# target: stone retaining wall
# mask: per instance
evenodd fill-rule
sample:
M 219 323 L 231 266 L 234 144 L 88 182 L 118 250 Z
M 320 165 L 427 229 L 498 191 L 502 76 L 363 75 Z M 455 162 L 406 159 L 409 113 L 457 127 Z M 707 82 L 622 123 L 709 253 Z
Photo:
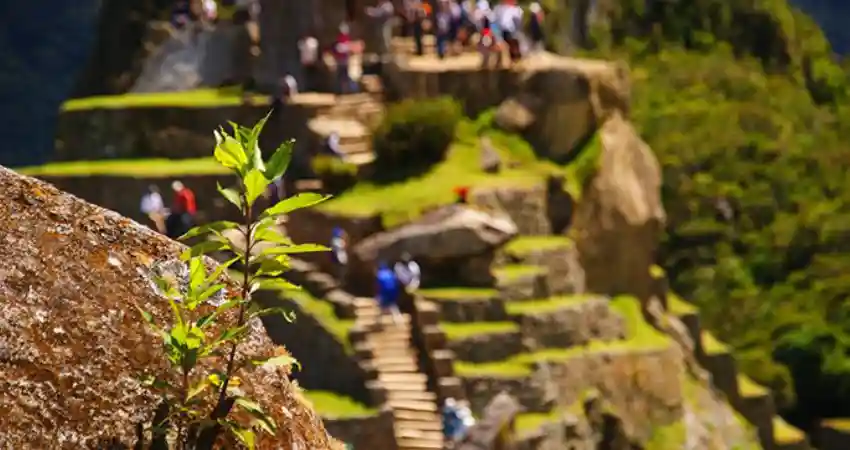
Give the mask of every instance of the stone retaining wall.
M 847 419 L 829 419 L 821 422 L 818 438 L 818 445 L 820 450 L 843 450 L 850 449 L 850 423 Z
M 551 248 L 542 248 L 520 254 L 506 254 L 500 255 L 500 260 L 505 263 L 516 263 L 539 266 L 547 268 L 547 286 L 551 295 L 569 294 L 586 292 L 584 284 L 584 272 L 578 261 L 578 254 L 573 245 Z
M 467 337 L 462 339 L 450 340 L 448 346 L 460 360 L 477 363 L 503 360 L 523 351 L 522 337 L 519 330 L 502 332 L 482 334 Z
M 548 206 L 548 193 L 546 187 L 542 185 L 538 185 L 523 189 L 516 188 L 474 189 L 471 193 L 470 203 L 484 208 L 506 213 L 516 224 L 520 235 L 550 235 L 552 231 L 549 221 Z
M 291 323 L 279 315 L 271 315 L 263 318 L 267 333 L 276 344 L 285 346 L 301 364 L 301 368 L 294 376 L 304 388 L 339 392 L 351 397 L 359 402 L 372 406 L 376 405 L 366 386 L 366 382 L 370 376 L 355 360 L 352 354 L 346 351 L 345 345 L 337 340 L 317 319 L 302 310 L 297 302 L 280 298 L 276 292 L 258 291 L 253 297 L 265 307 L 281 307 L 296 314 L 296 319 Z
M 341 419 L 327 418 L 322 419 L 329 434 L 340 441 L 350 444 L 356 449 L 397 450 L 398 446 L 394 431 L 394 417 L 391 409 L 385 408 L 378 415 L 365 417 Z
M 608 308 L 608 300 L 604 298 L 595 298 L 584 301 L 578 301 L 573 305 L 566 305 L 563 309 L 523 315 L 514 318 L 520 325 L 525 347 L 530 350 L 541 348 L 564 348 L 587 344 L 590 340 L 607 341 L 624 339 L 624 326 L 623 319 Z

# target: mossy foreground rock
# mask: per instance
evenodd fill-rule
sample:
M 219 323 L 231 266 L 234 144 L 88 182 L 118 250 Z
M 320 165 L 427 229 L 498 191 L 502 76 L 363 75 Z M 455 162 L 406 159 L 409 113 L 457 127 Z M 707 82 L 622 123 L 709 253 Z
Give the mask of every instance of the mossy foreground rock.
M 168 303 L 156 293 L 148 276 L 152 262 L 175 259 L 185 247 L 115 213 L 94 206 L 44 183 L 0 167 L 0 310 L 0 424 L 0 448 L 35 449 L 132 448 L 136 442 L 136 425 L 150 423 L 159 399 L 138 381 L 143 372 L 168 377 L 167 361 L 162 353 L 160 338 L 151 331 L 134 305 L 149 311 L 160 324 L 172 319 Z M 262 440 L 258 449 L 333 449 L 341 447 L 329 437 L 317 415 L 305 405 L 286 373 L 276 369 L 243 371 L 243 389 L 263 405 L 279 425 L 276 437 Z M 276 351 L 260 324 L 239 352 L 253 358 L 269 357 Z

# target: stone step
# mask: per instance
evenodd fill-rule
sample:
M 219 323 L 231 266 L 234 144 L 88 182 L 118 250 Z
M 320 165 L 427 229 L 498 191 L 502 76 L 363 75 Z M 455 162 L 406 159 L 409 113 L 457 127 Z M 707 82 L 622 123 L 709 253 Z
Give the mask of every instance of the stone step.
M 409 400 L 398 399 L 390 397 L 387 403 L 395 410 L 420 411 L 424 411 L 436 413 L 438 409 L 437 405 L 433 402 Z
M 395 364 L 400 364 L 410 362 L 416 362 L 416 358 L 412 355 L 396 356 L 376 355 L 372 361 L 379 366 L 386 364 L 392 365 Z
M 433 412 L 405 410 L 396 410 L 392 412 L 397 422 L 398 423 L 404 421 L 408 422 L 431 423 L 435 422 L 438 423 L 442 423 L 441 418 L 439 415 Z
M 388 391 L 388 397 L 392 399 L 402 400 L 417 401 L 422 401 L 436 403 L 437 399 L 436 395 L 432 392 L 424 391 Z
M 349 142 L 345 144 L 341 145 L 340 151 L 346 156 L 352 156 L 357 154 L 366 153 L 372 153 L 372 143 L 371 139 L 367 137 L 363 137 L 356 141 Z
M 414 392 L 423 392 L 427 391 L 427 387 L 426 382 L 420 380 L 418 381 L 392 381 L 384 380 L 379 378 L 380 382 L 389 393 L 390 391 L 397 392 L 405 391 Z
M 394 382 L 427 383 L 427 375 L 420 373 L 407 373 L 405 374 L 379 374 L 379 378 L 381 381 Z
M 396 426 L 396 432 L 395 432 L 397 439 L 414 439 L 437 440 L 441 441 L 443 439 L 443 435 L 442 431 L 436 430 L 427 430 L 407 428 L 399 426 Z
M 383 373 L 403 373 L 418 372 L 418 366 L 416 362 L 411 358 L 407 361 L 403 362 L 392 363 L 380 362 L 382 363 L 372 362 L 378 370 Z
M 402 357 L 413 358 L 416 356 L 414 351 L 408 345 L 390 346 L 385 343 L 379 348 L 373 346 L 372 351 L 373 358 L 380 357 Z
M 397 429 L 406 429 L 426 431 L 442 431 L 443 427 L 441 421 L 434 419 L 436 420 L 396 420 L 395 423 Z
M 435 440 L 418 438 L 414 439 L 408 438 L 398 439 L 398 446 L 399 450 L 442 450 L 444 444 L 442 438 Z

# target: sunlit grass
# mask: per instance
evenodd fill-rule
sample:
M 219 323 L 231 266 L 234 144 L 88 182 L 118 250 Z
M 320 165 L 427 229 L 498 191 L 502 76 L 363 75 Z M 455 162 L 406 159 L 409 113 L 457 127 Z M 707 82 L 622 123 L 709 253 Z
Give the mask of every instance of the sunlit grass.
M 174 159 L 133 159 L 123 160 L 119 159 L 109 160 L 62 162 L 49 163 L 44 165 L 19 168 L 14 170 L 22 174 L 32 176 L 80 177 L 97 176 L 116 176 L 134 178 L 162 178 L 180 176 L 222 175 L 230 173 L 229 169 L 222 166 L 212 158 Z
M 376 415 L 378 411 L 363 404 L 347 396 L 328 391 L 314 390 L 305 390 L 303 393 L 304 398 L 312 405 L 317 414 L 324 418 L 331 419 L 340 419 L 370 416 Z
M 69 100 L 62 105 L 62 110 L 67 112 L 98 109 L 154 108 L 159 107 L 204 108 L 234 106 L 241 105 L 243 101 L 241 89 L 237 87 L 230 87 L 218 89 L 199 89 L 187 91 L 148 93 L 131 93 L 116 95 L 98 96 Z M 252 103 L 260 105 L 269 105 L 269 96 L 251 95 L 250 99 Z

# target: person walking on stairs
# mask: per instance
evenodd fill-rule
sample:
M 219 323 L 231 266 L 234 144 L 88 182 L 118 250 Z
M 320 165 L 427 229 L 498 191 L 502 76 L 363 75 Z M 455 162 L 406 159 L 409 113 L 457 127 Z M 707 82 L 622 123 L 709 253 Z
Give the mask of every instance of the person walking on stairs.
M 399 282 L 394 272 L 390 269 L 386 263 L 380 261 L 377 272 L 377 283 L 378 301 L 382 314 L 391 314 L 392 319 L 394 324 L 398 326 L 402 323 L 403 317 L 398 306 L 398 298 L 400 293 Z
M 544 16 L 544 12 L 540 4 L 535 1 L 529 7 L 530 15 L 528 28 L 529 32 L 529 36 L 532 43 L 532 51 L 538 52 L 544 50 L 545 46 Z
M 164 220 L 167 213 L 159 189 L 156 185 L 150 185 L 146 194 L 142 197 L 140 207 L 141 212 L 147 216 L 154 224 L 158 232 L 165 234 L 166 230 Z
M 350 75 L 350 59 L 353 51 L 349 25 L 344 23 L 339 26 L 339 32 L 333 49 L 333 53 L 336 65 L 338 88 L 339 95 L 353 93 L 356 89 L 353 81 Z
M 344 230 L 338 226 L 333 228 L 331 242 L 331 255 L 336 268 L 336 277 L 339 284 L 344 284 L 345 278 L 347 271 L 348 256 L 347 249 L 347 236 Z
M 180 237 L 191 229 L 194 225 L 197 210 L 195 196 L 192 190 L 185 186 L 179 181 L 172 182 L 172 189 L 175 195 L 169 216 L 166 221 L 166 227 L 167 235 L 173 239 Z
M 513 63 L 520 59 L 519 32 L 522 24 L 523 12 L 522 8 L 517 5 L 515 0 L 503 0 L 503 2 L 496 7 L 494 11 L 494 15 L 497 23 L 502 34 L 502 39 L 508 47 L 510 58 Z
M 420 266 L 412 258 L 410 254 L 405 252 L 402 256 L 401 260 L 394 265 L 394 271 L 398 280 L 404 285 L 406 292 L 410 294 L 414 293 L 419 288 L 421 281 L 421 273 Z
M 424 6 L 421 0 L 404 0 L 404 16 L 406 20 L 406 26 L 410 33 L 412 34 L 415 46 L 415 52 L 417 56 L 422 56 L 424 52 L 422 39 L 424 31 L 423 27 L 423 23 L 426 17 Z

